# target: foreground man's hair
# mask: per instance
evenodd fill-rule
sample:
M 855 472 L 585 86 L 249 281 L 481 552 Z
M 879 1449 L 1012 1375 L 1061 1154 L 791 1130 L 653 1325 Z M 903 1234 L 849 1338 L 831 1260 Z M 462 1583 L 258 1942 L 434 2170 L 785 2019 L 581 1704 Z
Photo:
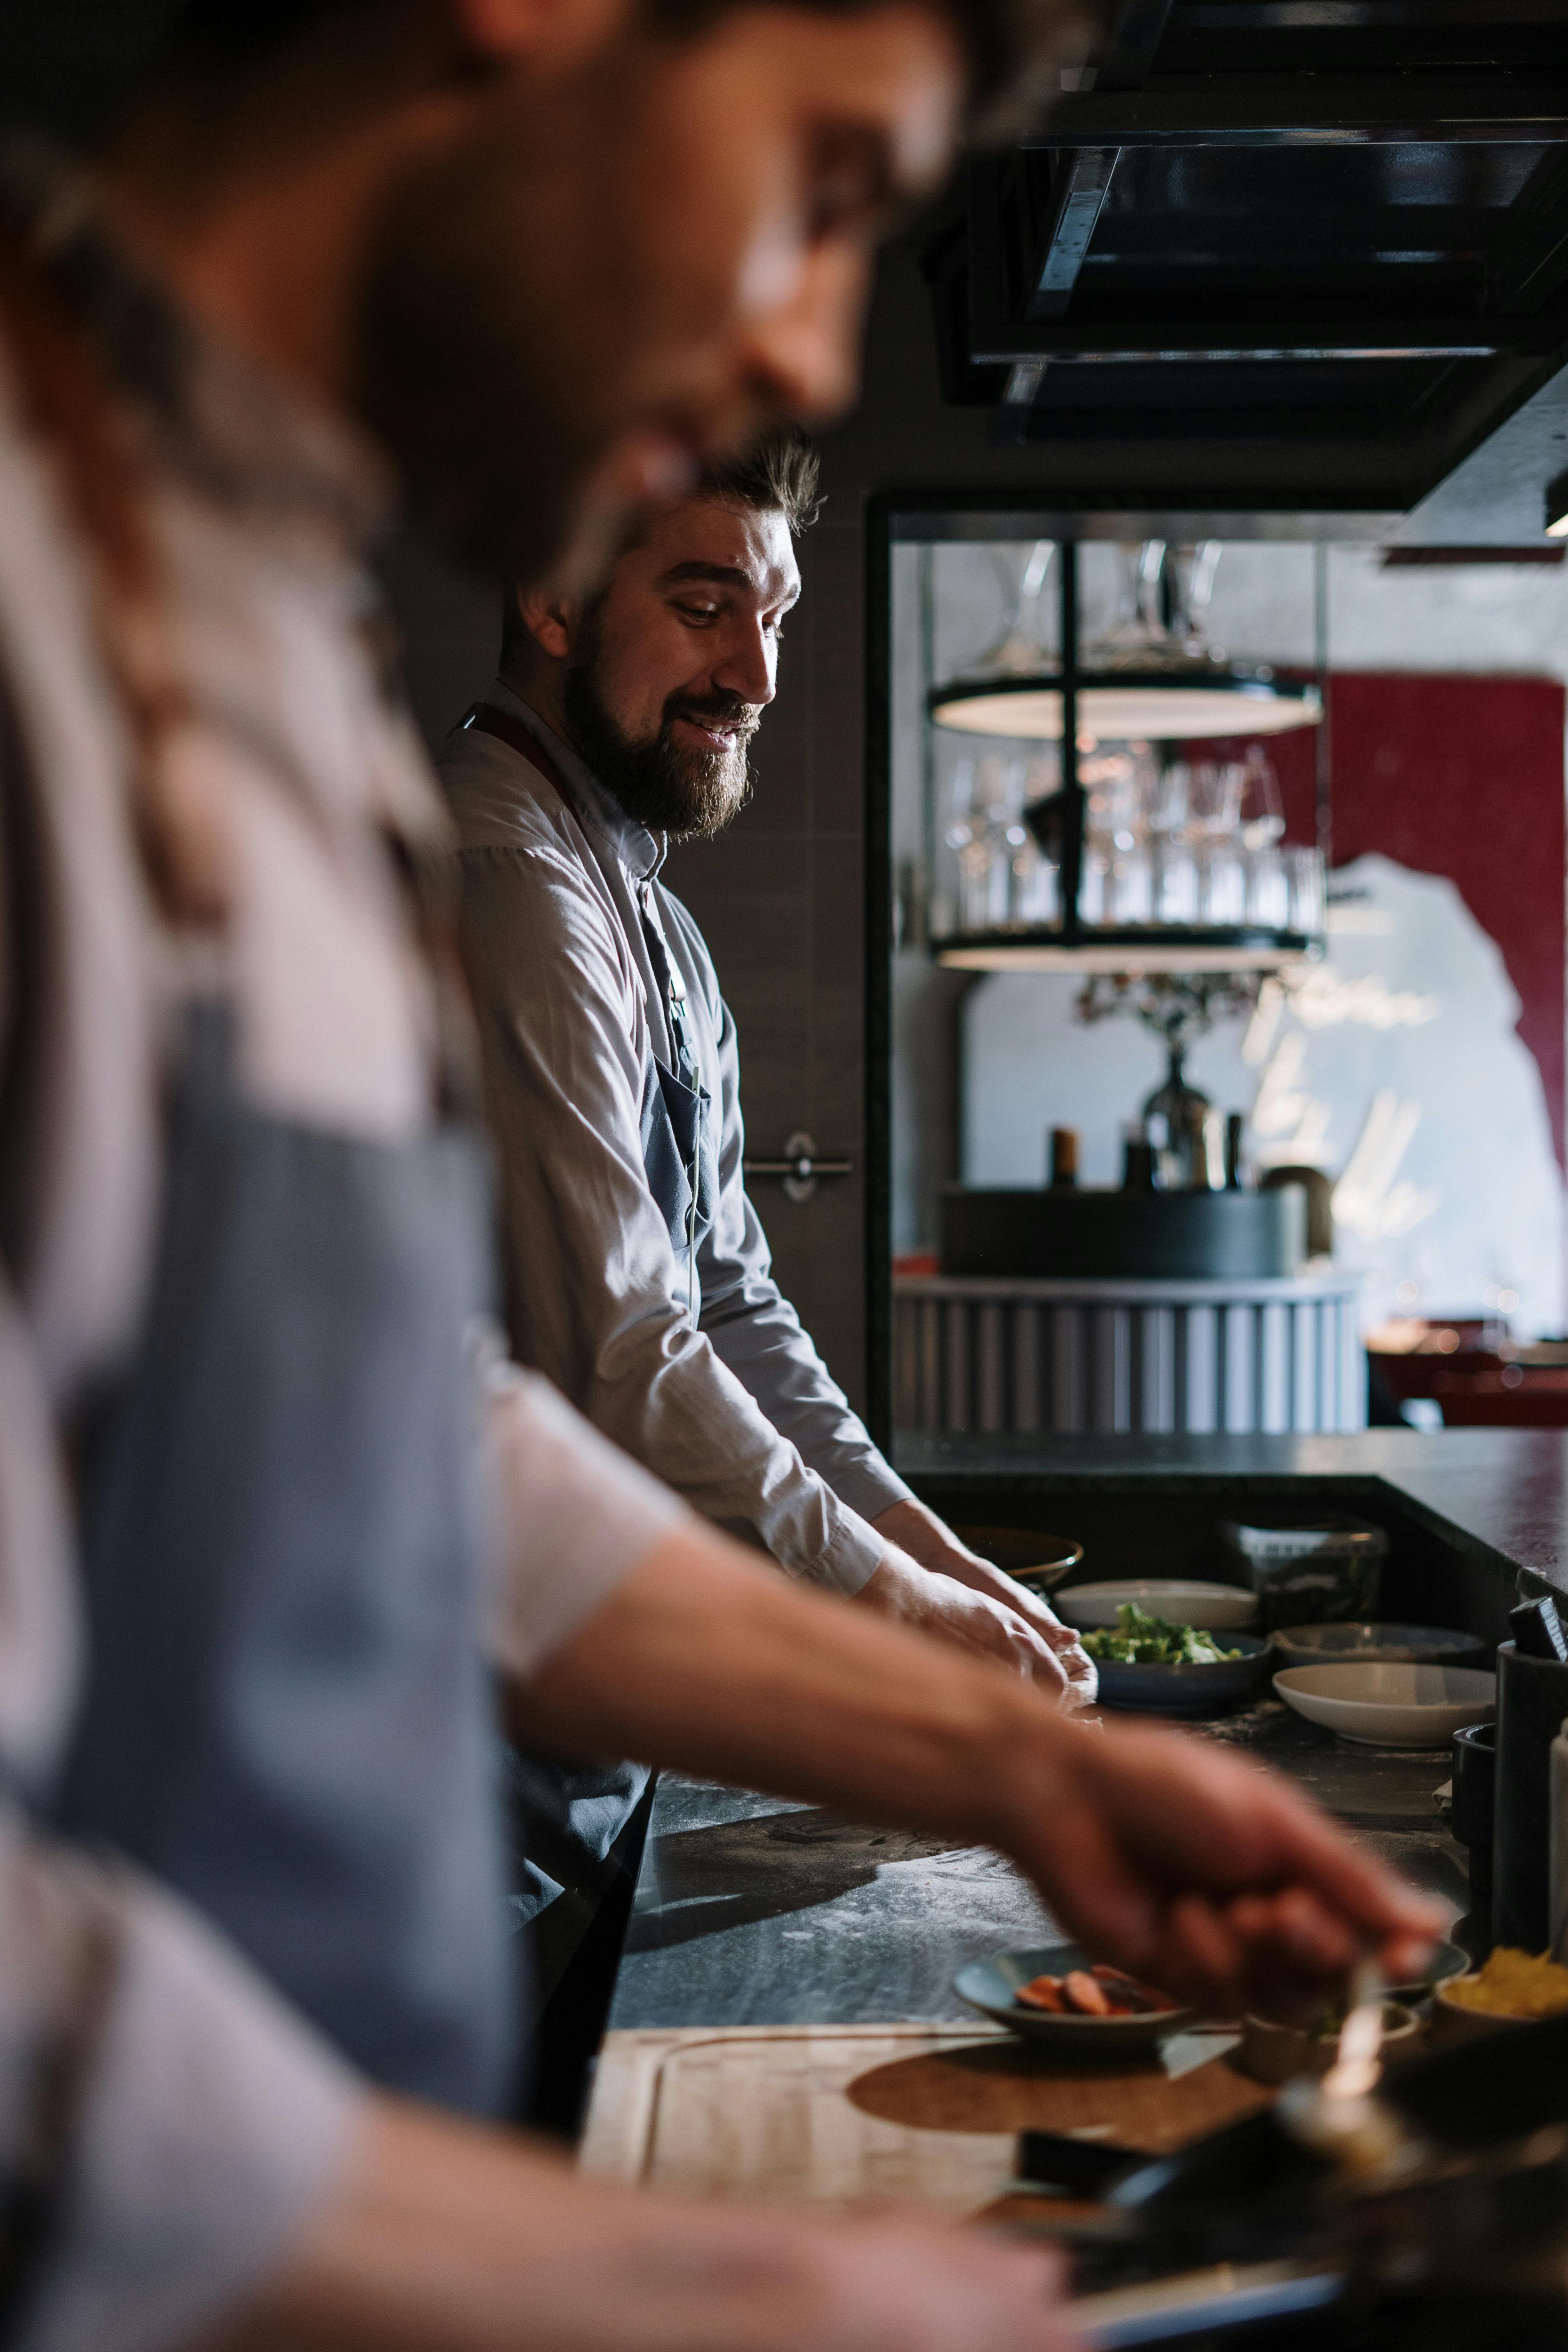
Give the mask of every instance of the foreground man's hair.
M 973 127 L 995 133 L 1028 117 L 1050 92 L 1042 68 L 1059 63 L 1063 51 L 1063 10 L 1059 0 L 916 0 L 950 23 L 969 61 Z M 165 57 L 193 74 L 225 76 L 252 68 L 332 16 L 385 15 L 385 0 L 184 0 L 166 39 Z M 702 34 L 747 0 L 642 0 L 639 14 L 649 27 L 678 38 Z M 869 13 L 888 0 L 785 0 L 785 5 L 816 14 L 843 16 Z M 1084 50 L 1112 15 L 1111 0 L 1079 0 Z

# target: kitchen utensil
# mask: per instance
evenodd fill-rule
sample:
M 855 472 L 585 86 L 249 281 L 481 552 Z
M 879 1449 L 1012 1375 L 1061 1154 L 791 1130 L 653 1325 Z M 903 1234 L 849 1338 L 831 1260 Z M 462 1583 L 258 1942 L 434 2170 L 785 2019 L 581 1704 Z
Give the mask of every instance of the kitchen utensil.
M 1276 1629 L 1271 1635 L 1277 1660 L 1281 1667 L 1379 1661 L 1439 1664 L 1479 1664 L 1490 1647 L 1482 1638 L 1451 1628 L 1372 1622 L 1300 1625 Z
M 964 1526 L 953 1529 L 959 1539 L 975 1553 L 1032 1590 L 1041 1593 L 1051 1592 L 1083 1562 L 1083 1546 L 1056 1534 L 989 1526 Z
M 1204 2270 L 1078 2298 L 1070 2307 L 1074 2329 L 1100 2352 L 1131 2352 L 1131 2348 L 1208 2344 L 1236 2329 L 1256 2329 L 1273 2319 L 1291 2323 L 1315 2313 L 1326 2313 L 1343 2298 L 1348 2276 L 1342 2265 L 1279 2262 L 1244 2265 L 1219 2263 Z
M 1248 1579 L 1258 1594 L 1263 1623 L 1268 1627 L 1327 1622 L 1366 1621 L 1375 1616 L 1383 1560 L 1389 1547 L 1384 1530 L 1366 1523 L 1336 1517 L 1277 1528 L 1226 1519 L 1220 1528 L 1223 1541 L 1247 1566 Z
M 1042 1974 L 1058 1976 L 1090 1966 L 1092 1958 L 1081 1946 L 1065 1945 L 1003 1952 L 963 1967 L 953 1979 L 956 1992 L 971 2007 L 1003 2024 L 1029 2044 L 1050 2049 L 1053 2054 L 1105 2058 L 1150 2050 L 1192 2023 L 1196 2012 L 1188 2008 L 1128 2016 L 1100 2018 L 1040 2011 L 1019 2006 L 1013 1998 L 1016 1989 Z
M 1497 1755 L 1494 1844 L 1493 1940 L 1537 1954 L 1548 1947 L 1550 1933 L 1550 1748 L 1568 1711 L 1568 1665 L 1521 1653 L 1512 1642 L 1498 1648 Z
M 1492 1947 L 1496 1780 L 1496 1722 L 1464 1726 L 1453 1734 L 1454 1766 L 1449 1828 L 1456 1840 L 1468 1849 L 1469 1912 L 1455 1929 L 1473 1960 L 1484 1960 Z
M 1271 1657 L 1268 1643 L 1258 1636 L 1227 1630 L 1222 1636 L 1223 1647 L 1240 1651 L 1240 1656 L 1205 1664 L 1125 1664 L 1097 1658 L 1100 1704 L 1109 1708 L 1193 1717 L 1207 1715 L 1249 1696 L 1268 1674 Z
M 1145 1579 L 1089 1582 L 1068 1586 L 1061 1591 L 1058 1612 L 1067 1622 L 1081 1628 L 1116 1627 L 1119 1607 L 1131 1603 L 1171 1622 L 1190 1624 L 1202 1632 L 1255 1626 L 1258 1615 L 1257 1596 L 1248 1589 L 1236 1584 L 1173 1580 Z
M 1461 1726 L 1491 1712 L 1496 1703 L 1497 1677 L 1472 1669 L 1392 1663 L 1365 1663 L 1288 1669 L 1273 1675 L 1275 1692 L 1298 1713 L 1357 1744 L 1418 1749 L 1444 1747 Z

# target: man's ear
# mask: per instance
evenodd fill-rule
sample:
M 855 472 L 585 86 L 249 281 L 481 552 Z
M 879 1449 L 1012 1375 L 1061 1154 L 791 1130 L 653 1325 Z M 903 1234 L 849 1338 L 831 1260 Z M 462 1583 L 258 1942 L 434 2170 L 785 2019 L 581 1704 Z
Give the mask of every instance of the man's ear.
M 579 613 L 574 600 L 560 593 L 521 588 L 517 593 L 517 604 L 522 621 L 542 653 L 556 660 L 564 660 L 570 655 Z
M 634 14 L 633 0 L 445 0 L 449 22 L 460 43 L 473 58 L 489 67 L 550 73 L 579 65 L 626 27 Z

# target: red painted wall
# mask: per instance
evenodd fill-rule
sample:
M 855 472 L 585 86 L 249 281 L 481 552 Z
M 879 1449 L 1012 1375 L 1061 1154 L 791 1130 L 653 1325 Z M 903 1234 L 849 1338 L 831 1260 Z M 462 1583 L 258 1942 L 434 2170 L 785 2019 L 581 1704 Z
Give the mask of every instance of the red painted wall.
M 1336 867 L 1376 851 L 1412 869 L 1451 877 L 1475 918 L 1500 947 L 1522 1007 L 1517 1028 L 1540 1066 L 1560 1161 L 1568 1167 L 1564 1133 L 1564 688 L 1547 679 L 1486 676 L 1342 673 L 1331 679 L 1332 857 Z M 1314 749 L 1309 730 L 1271 745 L 1283 792 L 1290 840 L 1314 838 Z

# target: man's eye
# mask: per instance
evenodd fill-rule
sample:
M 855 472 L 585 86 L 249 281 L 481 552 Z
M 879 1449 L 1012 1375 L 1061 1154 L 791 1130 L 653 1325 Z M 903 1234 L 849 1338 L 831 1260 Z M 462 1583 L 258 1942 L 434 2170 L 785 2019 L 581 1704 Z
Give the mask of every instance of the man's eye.
M 853 131 L 826 132 L 816 142 L 811 191 L 811 225 L 816 238 L 858 231 L 868 232 L 879 226 L 889 198 L 887 157 L 879 142 Z
M 719 608 L 715 605 L 680 604 L 674 608 L 682 618 L 698 625 L 709 623 L 718 617 Z

